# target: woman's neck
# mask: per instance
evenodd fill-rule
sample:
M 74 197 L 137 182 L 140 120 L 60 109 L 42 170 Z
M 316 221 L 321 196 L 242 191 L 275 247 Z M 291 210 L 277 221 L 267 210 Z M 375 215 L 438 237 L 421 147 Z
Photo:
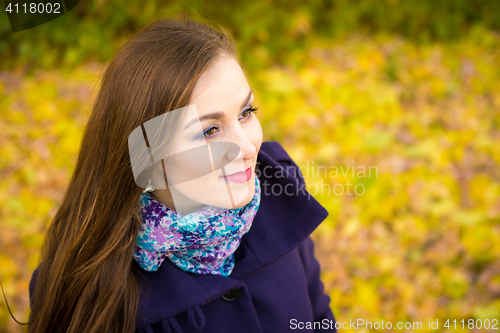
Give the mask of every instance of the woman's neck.
M 204 205 L 200 203 L 192 201 L 187 198 L 183 196 L 176 196 L 175 204 L 172 195 L 169 188 L 166 189 L 162 190 L 155 189 L 151 194 L 155 200 L 166 206 L 172 210 L 180 214 L 185 215 L 190 214 L 201 209 Z

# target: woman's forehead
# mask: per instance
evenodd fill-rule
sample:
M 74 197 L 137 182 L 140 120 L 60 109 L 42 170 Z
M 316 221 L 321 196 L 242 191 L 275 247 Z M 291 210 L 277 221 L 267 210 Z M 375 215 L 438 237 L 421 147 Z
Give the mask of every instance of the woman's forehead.
M 209 69 L 201 75 L 194 88 L 190 104 L 195 104 L 198 112 L 200 116 L 207 113 L 240 107 L 242 102 L 246 99 L 250 88 L 243 72 L 237 61 L 231 57 L 225 57 L 220 59 Z

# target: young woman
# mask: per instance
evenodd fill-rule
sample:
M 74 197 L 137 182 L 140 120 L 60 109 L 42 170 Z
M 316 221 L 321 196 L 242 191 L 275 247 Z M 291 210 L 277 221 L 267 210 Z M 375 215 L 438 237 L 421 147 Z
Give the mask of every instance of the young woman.
M 123 46 L 106 70 L 83 139 L 76 167 L 63 201 L 46 234 L 40 264 L 33 274 L 30 284 L 31 315 L 28 332 L 79 332 L 92 333 L 115 332 L 286 332 L 294 329 L 335 331 L 333 315 L 320 278 L 320 269 L 310 235 L 327 216 L 326 210 L 306 192 L 299 168 L 277 142 L 262 142 L 262 130 L 255 113 L 253 93 L 238 62 L 234 41 L 225 31 L 188 18 L 158 20 L 144 28 Z

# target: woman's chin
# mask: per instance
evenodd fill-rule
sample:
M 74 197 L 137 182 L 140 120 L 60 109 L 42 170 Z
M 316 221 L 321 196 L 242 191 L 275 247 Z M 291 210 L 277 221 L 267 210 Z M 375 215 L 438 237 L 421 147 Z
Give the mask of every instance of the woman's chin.
M 229 209 L 233 209 L 240 208 L 248 204 L 252 199 L 255 193 L 255 174 L 248 181 L 243 183 L 229 182 L 225 182 L 222 180 L 217 180 L 214 184 L 213 180 L 203 185 L 193 181 L 173 186 L 172 196 L 176 207 L 178 204 L 194 205 L 194 203 Z
M 232 195 L 235 203 L 235 207 L 233 208 L 240 208 L 248 204 L 252 199 L 255 193 L 255 185 L 254 181 L 248 181 L 250 182 L 246 183 L 247 186 L 238 193 L 236 195 Z

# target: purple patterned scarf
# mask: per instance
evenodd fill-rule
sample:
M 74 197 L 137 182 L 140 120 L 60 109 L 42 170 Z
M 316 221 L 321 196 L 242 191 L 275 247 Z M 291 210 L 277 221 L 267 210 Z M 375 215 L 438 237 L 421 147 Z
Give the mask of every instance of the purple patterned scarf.
M 255 176 L 255 193 L 250 203 L 240 208 L 234 209 L 221 208 L 208 205 L 197 211 L 186 215 L 179 214 L 157 201 L 148 193 L 142 194 L 140 200 L 143 222 L 136 241 L 136 248 L 134 257 L 141 267 L 148 271 L 156 271 L 166 257 L 173 263 L 184 271 L 200 274 L 208 274 L 229 276 L 234 268 L 234 252 L 239 246 L 242 236 L 249 231 L 260 204 L 261 193 L 260 184 L 257 176 Z

